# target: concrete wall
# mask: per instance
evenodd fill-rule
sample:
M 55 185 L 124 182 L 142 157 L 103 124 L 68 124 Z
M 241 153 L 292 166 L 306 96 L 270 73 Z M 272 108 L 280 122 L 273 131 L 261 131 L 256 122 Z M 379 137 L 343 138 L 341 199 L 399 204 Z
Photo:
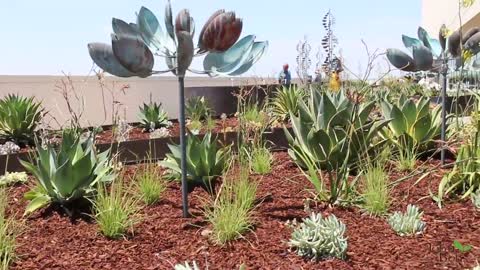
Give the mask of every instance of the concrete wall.
M 432 36 L 436 38 L 442 24 L 444 24 L 450 29 L 455 30 L 460 27 L 459 12 L 459 0 L 422 0 L 422 25 Z M 477 0 L 470 8 L 461 8 L 460 12 L 461 16 L 461 21 L 464 29 L 468 29 L 474 26 L 480 26 L 480 1 Z
M 148 102 L 151 96 L 153 101 L 162 102 L 170 118 L 178 118 L 178 100 L 177 81 L 175 77 L 157 77 L 145 79 L 132 78 L 122 79 L 111 77 L 106 78 L 103 91 L 96 76 L 84 77 L 72 76 L 72 80 L 75 91 L 83 102 L 84 106 L 74 98 L 74 93 L 70 91 L 74 110 L 79 111 L 84 108 L 82 123 L 87 126 L 106 125 L 111 124 L 112 114 L 112 99 L 110 89 L 115 92 L 116 99 L 119 103 L 121 115 L 129 122 L 137 122 L 138 108 L 143 102 Z M 0 97 L 10 93 L 16 93 L 26 96 L 33 96 L 44 103 L 42 104 L 56 120 L 51 119 L 47 120 L 53 128 L 66 123 L 70 118 L 65 100 L 61 94 L 62 82 L 67 77 L 55 76 L 0 76 Z M 256 83 L 266 83 L 262 80 L 238 78 L 231 79 L 227 78 L 189 77 L 186 81 L 186 87 L 197 86 L 227 86 Z M 123 91 L 118 90 L 125 85 L 129 86 Z

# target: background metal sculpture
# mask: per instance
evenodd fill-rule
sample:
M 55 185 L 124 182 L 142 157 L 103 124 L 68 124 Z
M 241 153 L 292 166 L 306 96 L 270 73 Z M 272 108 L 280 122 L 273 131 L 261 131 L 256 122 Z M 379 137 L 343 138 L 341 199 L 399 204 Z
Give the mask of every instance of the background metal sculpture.
M 460 76 L 464 71 L 465 63 L 469 66 L 473 66 L 473 64 L 468 64 L 480 51 L 480 28 L 476 27 L 471 29 L 462 35 L 461 29 L 457 30 L 447 37 L 447 30 L 444 24 L 439 31 L 439 40 L 430 37 L 426 30 L 421 27 L 418 28 L 418 39 L 403 35 L 402 36 L 403 45 L 408 48 L 412 54 L 411 56 L 398 49 L 387 49 L 387 57 L 391 64 L 402 71 L 411 72 L 417 72 L 428 71 L 439 72 L 442 76 L 442 125 L 441 138 L 443 145 L 441 152 L 442 165 L 445 161 L 446 125 L 446 107 L 447 77 L 453 73 L 457 77 L 460 68 Z M 448 64 L 451 59 L 455 60 L 455 66 L 450 69 Z
M 212 76 L 224 75 L 229 76 L 240 75 L 247 71 L 261 58 L 268 46 L 268 42 L 255 42 L 255 36 L 249 35 L 239 40 L 244 22 L 233 12 L 227 12 L 223 9 L 215 12 L 207 21 L 200 32 L 197 45 L 194 45 L 193 37 L 195 33 L 194 21 L 187 9 L 181 9 L 174 21 L 170 1 L 168 1 L 165 10 L 165 33 L 161 27 L 159 20 L 149 9 L 142 7 L 137 15 L 137 21 L 133 23 L 127 23 L 119 19 L 113 18 L 112 23 L 113 33 L 111 37 L 111 44 L 95 43 L 88 44 L 89 53 L 94 62 L 106 72 L 119 77 L 128 77 L 137 76 L 143 78 L 162 73 L 171 72 L 178 77 L 179 91 L 180 113 L 179 117 L 180 125 L 180 140 L 182 152 L 181 157 L 183 217 L 189 216 L 188 209 L 188 190 L 186 160 L 186 139 L 184 97 L 184 78 L 187 71 Z M 203 61 L 203 70 L 199 71 L 190 68 L 193 58 L 202 55 L 206 55 Z M 168 69 L 161 71 L 154 71 L 154 56 L 163 57 Z
M 297 74 L 301 80 L 303 84 L 307 83 L 309 80 L 309 72 L 312 62 L 310 58 L 311 46 L 308 42 L 306 37 L 304 37 L 304 39 L 300 41 L 297 45 L 297 59 L 296 57 L 297 65 Z
M 328 11 L 323 18 L 322 23 L 326 31 L 326 36 L 322 39 L 321 43 L 326 53 L 326 57 L 323 64 L 323 68 L 327 76 L 330 76 L 331 72 L 336 71 L 337 67 L 338 58 L 336 57 L 334 52 L 338 44 L 338 39 L 333 33 L 333 28 L 335 24 L 335 19 L 331 12 L 332 11 Z

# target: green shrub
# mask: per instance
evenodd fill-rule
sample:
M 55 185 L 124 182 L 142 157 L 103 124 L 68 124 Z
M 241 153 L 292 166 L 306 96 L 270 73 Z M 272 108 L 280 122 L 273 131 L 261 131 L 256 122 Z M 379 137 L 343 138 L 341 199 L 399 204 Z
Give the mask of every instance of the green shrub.
M 159 128 L 168 126 L 168 116 L 166 112 L 161 108 L 162 104 L 158 104 L 155 102 L 150 102 L 149 104 L 143 103 L 143 107 L 139 107 L 140 113 L 139 117 L 141 122 L 141 127 L 147 130 L 152 131 Z
M 396 212 L 388 218 L 388 222 L 392 228 L 398 235 L 403 236 L 408 236 L 422 233 L 426 227 L 426 223 L 421 219 L 423 214 L 416 205 L 408 205 L 406 213 Z
M 325 218 L 319 213 L 312 213 L 309 218 L 304 218 L 302 223 L 298 226 L 294 226 L 294 230 L 289 241 L 289 246 L 295 249 L 298 255 L 315 260 L 319 260 L 329 258 L 334 258 L 345 259 L 348 245 L 347 239 L 344 235 L 347 227 L 333 215 L 331 215 Z
M 230 156 L 231 147 L 229 146 L 220 148 L 218 147 L 216 138 L 212 138 L 211 133 L 207 133 L 202 139 L 190 133 L 187 140 L 186 152 L 187 156 L 187 167 L 188 191 L 191 192 L 197 186 L 204 188 L 208 192 L 212 194 L 214 193 L 214 183 L 211 182 L 220 176 L 221 176 L 227 167 Z M 172 179 L 180 179 L 181 167 L 181 150 L 180 145 L 169 145 L 168 146 L 171 152 L 166 155 L 166 159 L 159 163 L 164 167 L 170 170 L 167 176 Z
M 244 233 L 252 228 L 253 220 L 252 212 L 254 208 L 257 189 L 257 184 L 249 179 L 248 172 L 244 167 L 237 177 L 232 178 L 228 176 L 225 178 L 220 191 L 216 198 L 209 202 L 205 208 L 205 217 L 212 226 L 212 237 L 215 242 L 222 245 L 230 241 L 241 237 Z
M 105 236 L 109 238 L 116 239 L 126 235 L 127 231 L 133 231 L 133 226 L 139 222 L 139 211 L 140 209 L 138 199 L 130 193 L 128 188 L 124 187 L 123 179 L 118 179 L 113 181 L 109 188 L 103 184 L 98 185 L 98 193 L 94 201 L 94 207 L 95 219 L 99 227 L 100 232 Z
M 139 192 L 140 192 L 142 200 L 148 205 L 156 203 L 160 200 L 167 187 L 167 184 L 158 171 L 155 163 L 147 163 L 144 168 L 140 170 L 140 171 L 135 177 Z
M 43 110 L 40 103 L 35 102 L 33 97 L 29 98 L 22 97 L 18 95 L 10 94 L 0 100 L 0 138 L 8 140 L 12 140 L 18 144 L 29 144 L 33 142 L 34 138 L 35 130 L 42 118 L 43 114 Z
M 73 130 L 64 130 L 61 145 L 59 150 L 48 144 L 46 150 L 38 143 L 36 148 L 37 154 L 37 160 L 36 165 L 25 161 L 20 161 L 27 171 L 31 173 L 37 181 L 37 186 L 25 194 L 25 198 L 30 201 L 24 214 L 28 214 L 51 203 L 60 204 L 66 211 L 73 201 L 87 197 L 95 191 L 95 186 L 99 183 L 112 180 L 114 176 L 109 158 L 109 151 L 107 151 L 97 154 L 94 145 L 92 135 L 85 139 L 80 138 L 79 134 Z

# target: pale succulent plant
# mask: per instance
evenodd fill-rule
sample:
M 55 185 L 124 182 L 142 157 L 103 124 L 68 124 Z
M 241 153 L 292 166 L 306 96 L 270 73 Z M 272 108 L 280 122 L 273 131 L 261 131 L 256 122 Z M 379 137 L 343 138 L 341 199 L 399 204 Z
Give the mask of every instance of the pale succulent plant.
M 18 183 L 23 183 L 27 182 L 28 179 L 28 175 L 24 172 L 7 172 L 5 175 L 1 176 L 0 177 L 0 187 L 6 185 Z
M 200 269 L 194 260 L 191 266 L 189 262 L 185 262 L 184 264 L 177 264 L 174 266 L 174 270 L 200 270 Z
M 417 206 L 413 205 L 408 205 L 405 213 L 400 212 L 396 212 L 388 218 L 388 222 L 392 228 L 398 235 L 403 236 L 408 236 L 417 234 L 421 234 L 424 230 L 427 224 L 422 220 L 423 211 L 422 213 Z
M 309 217 L 303 219 L 302 223 L 294 229 L 290 240 L 288 244 L 292 248 L 296 250 L 298 255 L 316 260 L 327 258 L 334 258 L 345 259 L 348 244 L 345 236 L 346 226 L 333 215 L 324 218 L 320 213 L 312 213 Z

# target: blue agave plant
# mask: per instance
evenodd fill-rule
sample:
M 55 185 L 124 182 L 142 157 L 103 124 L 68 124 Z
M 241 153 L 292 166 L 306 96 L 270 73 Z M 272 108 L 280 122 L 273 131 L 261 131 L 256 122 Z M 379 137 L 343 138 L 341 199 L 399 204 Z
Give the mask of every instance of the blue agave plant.
M 268 47 L 268 41 L 256 42 L 254 35 L 249 35 L 239 39 L 242 31 L 243 23 L 241 19 L 236 17 L 236 13 L 218 9 L 207 21 L 200 32 L 197 44 L 195 47 L 193 37 L 195 33 L 194 21 L 187 9 L 181 9 L 174 22 L 170 1 L 168 1 L 165 11 L 165 31 L 163 30 L 157 17 L 147 7 L 142 7 L 137 14 L 137 21 L 131 24 L 116 18 L 111 19 L 113 31 L 111 44 L 93 43 L 88 44 L 89 53 L 94 62 L 103 70 L 118 77 L 129 77 L 136 76 L 144 78 L 158 73 L 171 72 L 178 76 L 184 76 L 187 70 L 196 73 L 207 74 L 211 76 L 223 75 L 236 76 L 248 71 L 261 57 Z M 189 68 L 193 57 L 206 54 L 201 72 Z M 161 71 L 153 71 L 155 56 L 164 57 L 168 69 Z

